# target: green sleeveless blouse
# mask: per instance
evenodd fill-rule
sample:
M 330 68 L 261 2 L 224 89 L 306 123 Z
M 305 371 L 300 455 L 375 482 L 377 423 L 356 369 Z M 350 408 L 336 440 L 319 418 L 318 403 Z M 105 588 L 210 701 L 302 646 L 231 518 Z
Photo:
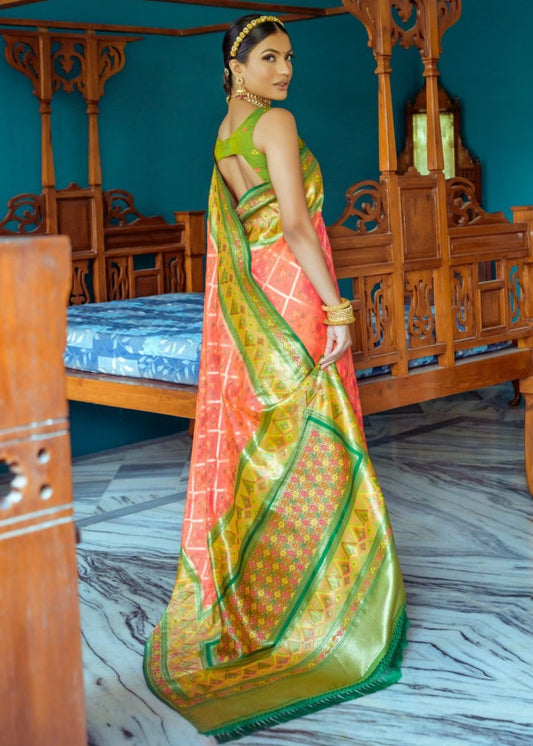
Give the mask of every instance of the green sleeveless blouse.
M 229 137 L 223 140 L 217 139 L 215 146 L 214 153 L 216 161 L 218 161 L 225 157 L 233 155 L 241 155 L 264 181 L 269 181 L 266 156 L 258 150 L 253 143 L 253 134 L 255 126 L 260 117 L 270 109 L 264 108 L 259 108 L 243 121 Z

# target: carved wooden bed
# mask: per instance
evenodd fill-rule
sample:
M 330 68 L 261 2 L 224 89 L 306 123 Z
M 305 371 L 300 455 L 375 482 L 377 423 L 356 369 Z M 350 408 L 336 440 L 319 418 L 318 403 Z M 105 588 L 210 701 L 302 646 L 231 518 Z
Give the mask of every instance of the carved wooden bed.
M 343 0 L 345 7 L 364 24 L 375 59 L 378 82 L 380 181 L 359 182 L 348 189 L 346 210 L 329 231 L 338 278 L 351 281 L 356 319 L 354 327 L 354 365 L 357 370 L 389 365 L 387 374 L 361 379 L 359 385 L 363 411 L 367 414 L 517 379 L 526 399 L 525 432 L 525 462 L 529 489 L 533 492 L 532 430 L 533 352 L 532 262 L 533 258 L 533 207 L 514 207 L 512 224 L 501 213 L 487 214 L 478 204 L 473 181 L 460 177 L 445 179 L 439 110 L 438 64 L 443 34 L 461 15 L 461 0 Z M 427 176 L 412 168 L 399 174 L 391 89 L 391 57 L 394 44 L 417 48 L 423 61 L 427 112 Z M 457 359 L 459 352 L 492 345 L 482 354 Z M 431 366 L 409 367 L 427 355 L 436 360 Z
M 29 79 L 40 105 L 42 156 L 42 194 L 20 194 L 9 201 L 6 215 L 0 222 L 0 236 L 63 234 L 69 235 L 72 248 L 72 283 L 68 303 L 78 305 L 97 302 L 129 299 L 165 293 L 203 292 L 203 256 L 205 252 L 204 211 L 175 211 L 175 223 L 168 223 L 161 217 L 145 217 L 137 211 L 131 193 L 119 189 L 103 190 L 98 125 L 98 109 L 106 81 L 124 68 L 126 45 L 139 37 L 105 33 L 97 34 L 92 27 L 78 33 L 58 31 L 39 23 L 37 30 L 2 30 L 7 62 Z M 67 370 L 67 393 L 71 400 L 171 414 L 187 418 L 194 418 L 196 391 L 190 386 L 174 385 Z M 71 185 L 64 189 L 56 189 L 51 130 L 51 100 L 58 90 L 82 93 L 87 103 L 88 131 L 88 186 Z M 4 23 L 17 24 L 33 23 L 11 20 Z M 58 24 L 69 28 L 75 24 Z
M 346 209 L 339 220 L 329 228 L 338 278 L 351 284 L 356 321 L 354 327 L 354 364 L 357 371 L 382 368 L 381 374 L 359 379 L 363 412 L 368 414 L 517 379 L 526 398 L 525 430 L 527 479 L 533 491 L 532 431 L 533 351 L 532 267 L 533 263 L 533 207 L 514 207 L 512 224 L 500 213 L 488 214 L 480 207 L 472 182 L 462 177 L 445 179 L 439 118 L 438 60 L 443 33 L 460 18 L 461 0 L 343 0 L 347 10 L 364 23 L 377 65 L 379 108 L 379 181 L 362 181 L 348 189 Z M 74 186 L 59 194 L 50 177 L 44 187 L 45 232 L 53 232 L 50 215 L 57 217 L 84 194 L 93 206 L 85 210 L 107 215 L 93 231 L 98 240 L 73 241 L 73 300 L 86 300 L 84 281 L 88 261 L 92 263 L 95 289 L 102 293 L 94 300 L 128 297 L 173 289 L 201 290 L 201 262 L 203 250 L 203 219 L 200 213 L 177 213 L 176 227 L 133 214 L 136 222 L 127 222 L 133 208 L 126 207 L 123 221 L 112 200 L 129 198 L 120 193 L 104 194 L 96 171 L 88 191 Z M 411 168 L 400 174 L 394 128 L 390 77 L 392 46 L 417 46 L 424 65 L 427 113 L 427 176 Z M 194 418 L 196 388 L 155 381 L 67 371 L 67 391 L 70 399 Z M 158 223 L 165 248 L 155 250 L 157 270 L 135 270 L 135 255 L 143 252 L 132 238 L 138 231 L 153 253 L 158 241 L 149 236 Z M 168 279 L 168 256 L 180 246 L 180 281 Z M 55 227 L 72 235 L 73 226 L 60 220 Z M 45 106 L 41 122 L 46 137 L 48 125 Z M 416 368 L 418 360 L 431 357 L 431 364 Z M 459 357 L 466 350 L 477 350 L 479 354 Z M 92 145 L 92 164 L 98 145 Z

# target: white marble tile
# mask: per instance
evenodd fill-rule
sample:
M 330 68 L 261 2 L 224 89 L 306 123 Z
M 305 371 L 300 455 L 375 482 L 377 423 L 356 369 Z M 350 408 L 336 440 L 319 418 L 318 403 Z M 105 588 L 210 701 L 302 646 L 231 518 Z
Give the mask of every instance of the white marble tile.
M 118 510 L 131 505 L 138 505 L 147 501 L 185 492 L 188 480 L 191 439 L 185 432 L 169 438 L 153 441 L 137 445 L 133 448 L 123 447 L 101 456 L 96 456 L 93 463 L 85 457 L 75 461 L 73 471 L 73 489 L 76 521 L 85 518 Z
M 533 575 L 533 507 L 523 472 L 523 408 L 507 409 L 510 387 L 494 388 L 421 405 L 404 414 L 373 415 L 367 431 L 371 455 L 388 503 L 407 588 L 411 623 L 402 680 L 388 689 L 246 737 L 237 742 L 243 746 L 517 746 L 533 744 L 533 667 L 531 582 Z M 95 472 L 91 474 L 91 459 L 84 458 L 78 475 L 87 490 L 80 500 L 98 507 L 97 522 L 83 527 L 79 555 L 85 678 L 90 746 L 205 746 L 209 741 L 147 690 L 141 668 L 144 641 L 162 612 L 173 588 L 184 504 L 183 493 L 162 495 L 169 483 L 158 483 L 158 474 L 183 489 L 185 441 L 179 445 L 170 440 L 136 446 L 94 460 Z M 109 495 L 124 495 L 125 501 L 108 500 L 96 494 L 99 483 Z M 108 481 L 97 478 L 104 464 Z M 158 486 L 150 497 L 149 484 Z

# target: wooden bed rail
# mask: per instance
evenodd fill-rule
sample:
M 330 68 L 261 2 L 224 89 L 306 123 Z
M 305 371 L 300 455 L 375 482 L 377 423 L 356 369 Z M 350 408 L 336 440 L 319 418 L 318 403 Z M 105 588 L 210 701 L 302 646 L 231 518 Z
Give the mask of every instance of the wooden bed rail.
M 70 283 L 70 248 L 68 238 L 55 236 L 0 240 L 0 465 L 0 741 L 7 746 L 81 746 L 87 743 L 84 709 L 74 525 L 72 515 L 69 441 L 63 360 L 65 340 L 65 306 Z

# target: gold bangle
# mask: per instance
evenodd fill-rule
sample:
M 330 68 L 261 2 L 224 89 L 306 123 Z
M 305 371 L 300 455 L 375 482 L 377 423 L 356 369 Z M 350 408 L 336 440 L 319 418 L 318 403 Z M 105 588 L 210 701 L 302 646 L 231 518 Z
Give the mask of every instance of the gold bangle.
M 323 321 L 327 325 L 347 325 L 353 323 L 355 320 L 355 316 L 351 304 L 347 307 L 345 307 L 334 312 L 330 312 L 326 315 L 326 319 Z
M 339 317 L 332 319 L 327 317 L 324 321 L 325 325 L 335 326 L 339 325 L 348 325 L 354 322 L 355 320 L 353 313 L 349 316 L 343 317 Z
M 346 308 L 351 307 L 351 301 L 345 298 L 341 298 L 341 303 L 337 305 L 333 305 L 329 306 L 324 304 L 321 309 L 328 313 L 346 309 Z

